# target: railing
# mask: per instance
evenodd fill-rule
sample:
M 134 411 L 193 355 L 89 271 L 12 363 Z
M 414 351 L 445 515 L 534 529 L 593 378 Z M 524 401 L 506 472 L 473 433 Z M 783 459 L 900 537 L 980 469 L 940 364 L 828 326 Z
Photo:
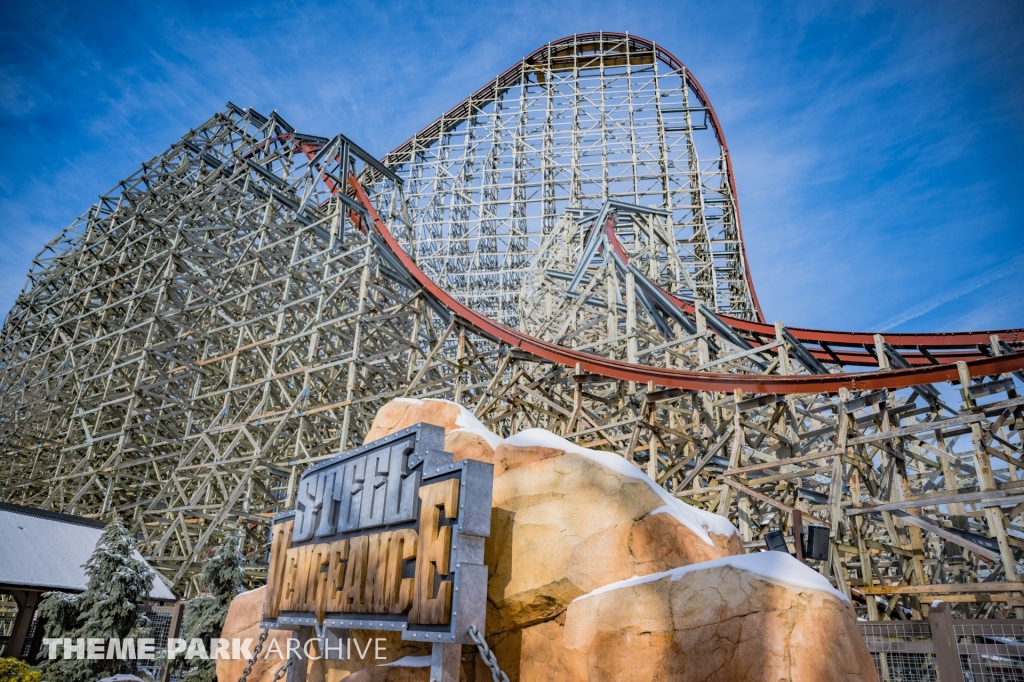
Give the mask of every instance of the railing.
M 168 637 L 178 635 L 170 631 L 178 625 L 174 622 L 175 606 L 160 606 L 147 604 L 143 607 L 142 614 L 150 621 L 145 636 L 155 639 L 155 651 L 166 651 Z M 132 673 L 144 679 L 150 678 L 158 681 L 162 679 L 164 666 L 160 660 L 149 661 L 135 660 L 132 665 Z
M 14 600 L 10 595 L 0 594 L 0 655 L 6 656 L 11 655 L 6 652 L 6 645 L 12 631 L 17 611 L 17 606 Z
M 898 621 L 884 621 L 858 624 L 874 660 L 879 679 L 886 682 L 936 682 L 940 680 L 936 667 L 936 656 L 929 623 L 925 621 L 904 622 Z
M 910 621 L 860 622 L 859 627 L 873 657 L 880 682 L 1024 682 L 1024 620 L 953 620 L 946 605 L 933 609 L 927 621 Z
M 1024 681 L 1024 621 L 1016 620 L 979 620 L 975 621 L 953 621 L 953 631 L 956 638 L 957 651 L 966 682 L 995 680 L 1010 682 Z

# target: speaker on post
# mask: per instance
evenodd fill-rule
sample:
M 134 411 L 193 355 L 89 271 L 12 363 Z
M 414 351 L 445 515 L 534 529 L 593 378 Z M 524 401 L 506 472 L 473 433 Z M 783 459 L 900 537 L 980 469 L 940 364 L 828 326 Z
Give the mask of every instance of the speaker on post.
M 781 531 L 771 531 L 765 535 L 766 544 L 769 551 L 776 551 L 783 552 L 788 554 L 789 552 L 785 537 Z
M 818 525 L 809 525 L 807 532 L 807 536 L 806 549 L 804 554 L 806 559 L 810 559 L 818 561 L 826 561 L 829 556 L 829 528 Z

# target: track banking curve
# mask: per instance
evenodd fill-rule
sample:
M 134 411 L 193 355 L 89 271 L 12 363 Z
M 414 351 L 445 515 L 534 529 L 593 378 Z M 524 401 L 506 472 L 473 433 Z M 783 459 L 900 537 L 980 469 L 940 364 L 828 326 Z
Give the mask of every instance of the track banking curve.
M 628 44 L 630 49 L 650 53 L 655 61 L 661 61 L 682 78 L 707 112 L 707 118 L 722 153 L 725 175 L 733 205 L 740 263 L 754 313 L 760 323 L 765 321 L 753 283 L 746 254 L 737 191 L 737 185 L 729 149 L 719 117 L 704 89 L 690 70 L 673 54 L 653 41 L 632 34 L 619 32 L 587 32 L 564 37 L 541 46 L 491 80 L 384 157 L 381 162 L 391 169 L 411 160 L 420 149 L 428 146 L 456 122 L 464 120 L 468 114 L 479 108 L 479 103 L 493 99 L 499 93 L 507 90 L 517 84 L 521 66 L 560 63 L 563 67 L 574 63 L 579 51 L 602 52 L 602 46 L 617 41 Z M 602 54 L 602 65 L 628 64 L 629 56 L 617 58 Z
M 748 394 L 781 394 L 835 393 L 842 389 L 857 390 L 899 389 L 945 381 L 959 381 L 959 370 L 956 364 L 942 364 L 886 371 L 805 375 L 772 376 L 692 371 L 635 364 L 574 350 L 535 338 L 498 323 L 462 304 L 428 277 L 393 237 L 357 178 L 350 174 L 349 184 L 357 200 L 366 210 L 376 232 L 416 282 L 446 308 L 483 335 L 508 344 L 543 360 L 610 378 L 686 390 L 725 392 L 738 390 Z M 964 363 L 971 377 L 985 377 L 1024 369 L 1024 351 L 1004 355 L 977 359 Z M 836 334 L 832 332 L 811 332 L 820 335 Z
M 390 168 L 408 161 L 420 149 L 437 139 L 454 122 L 462 120 L 479 102 L 493 99 L 496 93 L 512 87 L 520 76 L 520 65 L 572 59 L 573 50 L 587 49 L 586 45 L 600 46 L 614 40 L 626 41 L 638 49 L 650 52 L 676 72 L 684 76 L 689 87 L 707 110 L 708 120 L 723 154 L 727 181 L 734 201 L 739 253 L 757 320 L 753 321 L 718 313 L 721 320 L 740 335 L 758 345 L 775 338 L 777 330 L 773 324 L 767 324 L 758 300 L 746 253 L 738 200 L 737 184 L 729 149 L 721 122 L 709 97 L 692 72 L 673 54 L 653 41 L 634 35 L 616 32 L 592 32 L 572 35 L 551 42 L 535 50 L 459 103 L 384 157 L 380 163 Z M 884 341 L 898 351 L 909 366 L 919 368 L 981 360 L 993 354 L 989 349 L 993 336 L 998 336 L 1007 347 L 1004 352 L 1018 349 L 1024 340 L 1024 329 L 928 333 L 886 333 Z M 810 346 L 806 349 L 818 360 L 844 366 L 878 367 L 878 359 L 874 350 L 876 333 L 787 328 L 788 332 L 797 340 Z M 666 296 L 689 316 L 695 315 L 694 305 L 665 291 Z
M 900 353 L 913 366 L 925 366 L 968 361 L 991 356 L 985 348 L 995 336 L 1013 347 L 1024 341 L 1024 328 L 984 331 L 904 333 L 884 334 L 885 342 L 897 349 L 912 349 L 917 352 Z M 809 349 L 818 360 L 832 361 L 844 365 L 876 365 L 877 357 L 868 351 L 833 350 L 831 346 L 871 348 L 880 332 L 849 332 L 794 328 L 787 329 L 799 342 L 819 345 L 823 350 Z M 776 328 L 772 325 L 721 315 L 721 319 L 734 330 L 760 343 L 775 337 Z M 652 282 L 671 302 L 692 317 L 697 309 L 694 304 L 680 298 Z M 626 251 L 618 240 L 609 217 L 606 230 L 609 241 L 624 262 L 630 261 Z

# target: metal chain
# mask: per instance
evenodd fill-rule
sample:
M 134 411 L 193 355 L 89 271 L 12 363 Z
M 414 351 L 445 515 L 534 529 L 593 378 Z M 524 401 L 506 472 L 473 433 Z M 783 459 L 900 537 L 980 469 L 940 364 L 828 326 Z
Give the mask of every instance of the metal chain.
M 280 679 L 285 676 L 292 664 L 295 659 L 289 659 L 276 673 L 274 679 L 273 677 L 273 682 L 279 682 Z
M 248 663 L 238 681 L 239 682 L 246 682 L 247 679 L 267 637 L 269 632 L 269 628 L 264 628 L 261 633 L 252 655 L 248 662 Z
M 481 656 L 491 672 L 493 682 L 509 682 L 508 676 L 501 670 L 493 653 L 488 646 L 485 640 L 473 624 L 468 629 L 470 636 L 477 647 Z

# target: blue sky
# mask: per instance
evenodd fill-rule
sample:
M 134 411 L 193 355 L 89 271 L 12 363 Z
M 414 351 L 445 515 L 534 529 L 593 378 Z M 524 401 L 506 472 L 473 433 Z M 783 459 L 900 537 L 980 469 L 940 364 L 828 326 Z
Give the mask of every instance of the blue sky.
M 327 135 L 343 131 L 377 155 L 384 154 L 515 61 L 549 40 L 585 30 L 627 31 L 662 43 L 693 70 L 718 110 L 732 152 L 752 274 L 766 316 L 796 326 L 842 329 L 937 330 L 1024 327 L 1024 3 L 1009 0 L 960 2 L 555 2 L 177 3 L 7 2 L 0 43 L 0 311 L 10 309 L 37 250 L 107 190 L 229 101 L 267 112 L 275 108 L 300 130 Z

